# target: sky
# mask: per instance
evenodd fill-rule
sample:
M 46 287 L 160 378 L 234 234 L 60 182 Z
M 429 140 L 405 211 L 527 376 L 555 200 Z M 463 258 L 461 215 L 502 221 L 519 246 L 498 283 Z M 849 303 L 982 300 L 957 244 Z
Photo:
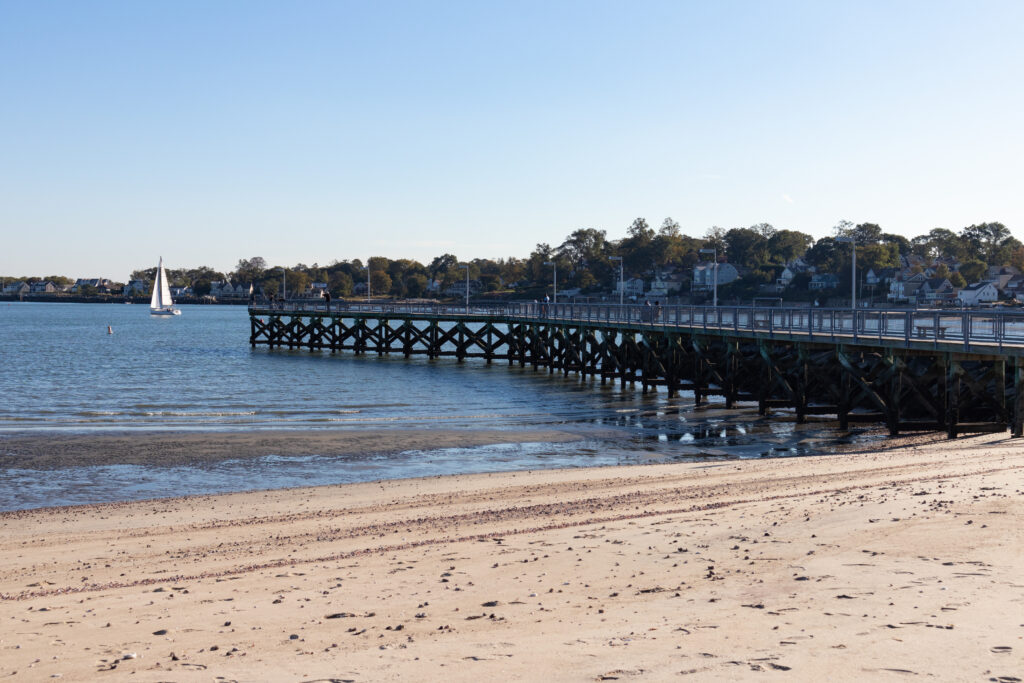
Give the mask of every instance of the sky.
M 765 222 L 823 237 L 841 220 L 879 223 L 885 231 L 912 236 L 940 226 L 954 230 L 982 221 L 1000 221 L 1024 239 L 1024 40 L 1024 2 L 705 0 L 434 2 L 89 1 L 0 0 L 0 275 L 125 278 L 163 257 L 167 267 L 232 270 L 240 259 L 258 256 L 285 266 L 378 256 L 428 261 L 447 251 L 460 259 L 528 256 L 537 243 L 558 244 L 576 228 L 597 228 L 617 240 L 637 216 L 656 226 L 670 216 L 690 235 Z

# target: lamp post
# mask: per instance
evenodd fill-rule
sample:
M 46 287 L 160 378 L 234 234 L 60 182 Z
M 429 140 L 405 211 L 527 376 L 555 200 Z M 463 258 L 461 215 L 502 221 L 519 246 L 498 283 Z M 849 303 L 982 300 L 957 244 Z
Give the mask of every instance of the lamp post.
M 851 308 L 856 312 L 856 250 L 855 239 L 852 237 L 837 237 L 835 241 L 841 243 L 850 243 L 852 252 L 852 268 L 851 291 Z
M 698 253 L 705 254 L 712 254 L 714 259 L 713 276 L 713 307 L 717 307 L 717 283 L 718 277 L 717 275 L 718 271 L 717 248 L 712 248 L 710 249 L 700 249 Z
M 469 283 L 470 283 L 469 276 L 469 264 L 465 265 L 460 265 L 459 268 L 465 269 L 466 273 L 466 290 L 465 299 L 466 313 L 469 314 L 469 290 L 470 292 Z
M 619 261 L 619 276 L 620 302 L 620 306 L 622 306 L 624 302 L 624 291 L 623 268 L 623 257 L 616 256 L 608 257 L 610 261 Z
M 548 261 L 543 264 L 553 266 L 553 293 L 552 302 L 557 305 L 557 266 L 556 262 L 552 261 Z
M 283 267 L 279 267 L 279 269 L 282 273 L 282 301 L 286 300 L 287 296 L 286 279 L 286 269 Z
M 366 300 L 369 304 L 371 295 L 371 277 L 369 259 L 365 268 L 367 272 L 367 296 Z

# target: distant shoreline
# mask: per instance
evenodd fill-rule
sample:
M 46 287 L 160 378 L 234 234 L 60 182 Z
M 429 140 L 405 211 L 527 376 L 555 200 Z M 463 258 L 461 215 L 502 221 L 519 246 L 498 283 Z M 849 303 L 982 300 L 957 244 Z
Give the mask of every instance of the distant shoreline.
M 47 294 L 35 294 L 22 298 L 17 295 L 0 295 L 0 302 L 47 303 L 79 303 L 102 304 L 124 304 L 126 300 L 133 304 L 145 305 L 149 303 L 149 297 L 131 297 L 127 299 L 121 295 L 93 296 L 59 295 Z M 213 301 L 195 297 L 183 297 L 175 300 L 175 305 L 248 305 L 248 300 L 226 301 Z

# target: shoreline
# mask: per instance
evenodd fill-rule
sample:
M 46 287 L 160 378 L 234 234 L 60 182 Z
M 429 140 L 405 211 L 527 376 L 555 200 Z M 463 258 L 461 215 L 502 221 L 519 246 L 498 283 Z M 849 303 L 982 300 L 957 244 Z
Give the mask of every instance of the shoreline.
M 536 680 L 543 671 L 567 680 L 699 678 L 736 680 L 780 673 L 803 680 L 826 677 L 842 680 L 927 675 L 947 681 L 1022 675 L 1024 585 L 1018 577 L 1024 530 L 1020 483 L 1024 469 L 1024 448 L 1001 434 L 812 457 L 477 474 L 0 513 L 0 617 L 9 627 L 0 641 L 0 675 L 83 680 L 113 669 L 145 681 L 217 676 L 263 680 L 334 678 L 356 679 Z
M 356 429 L 290 430 L 278 429 L 235 431 L 123 431 L 92 434 L 66 434 L 55 432 L 32 434 L 0 435 L 0 469 L 11 468 L 44 470 L 111 465 L 177 466 L 262 457 L 270 455 L 283 456 L 383 454 L 414 450 L 471 447 L 488 445 L 538 442 L 563 443 L 584 439 L 588 436 L 577 430 L 546 428 L 520 429 Z

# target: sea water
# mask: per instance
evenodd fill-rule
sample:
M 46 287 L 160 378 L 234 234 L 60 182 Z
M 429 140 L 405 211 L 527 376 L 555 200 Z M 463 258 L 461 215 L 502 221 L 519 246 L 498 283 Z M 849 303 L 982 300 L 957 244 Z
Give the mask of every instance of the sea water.
M 642 393 L 639 388 L 509 365 L 504 362 L 421 358 L 250 348 L 248 311 L 243 306 L 182 306 L 183 316 L 152 317 L 144 305 L 33 303 L 0 303 L 0 452 L 4 436 L 149 431 L 468 429 L 528 430 L 552 428 L 578 433 L 580 440 L 570 443 L 524 443 L 425 451 L 232 460 L 187 467 L 116 465 L 41 471 L 14 466 L 0 471 L 0 510 L 53 505 L 455 473 L 705 459 L 794 456 L 823 450 L 851 439 L 827 424 L 796 425 L 792 419 L 762 419 L 753 408 L 728 410 L 714 401 L 697 409 L 690 393 L 669 399 L 665 390 Z

